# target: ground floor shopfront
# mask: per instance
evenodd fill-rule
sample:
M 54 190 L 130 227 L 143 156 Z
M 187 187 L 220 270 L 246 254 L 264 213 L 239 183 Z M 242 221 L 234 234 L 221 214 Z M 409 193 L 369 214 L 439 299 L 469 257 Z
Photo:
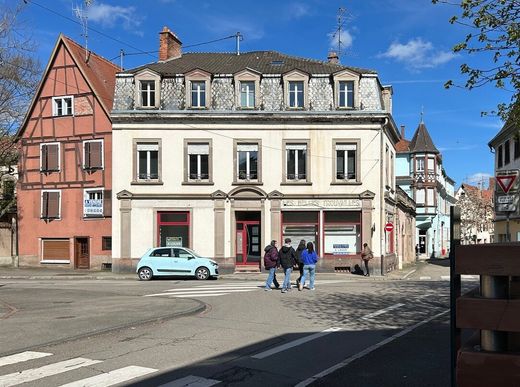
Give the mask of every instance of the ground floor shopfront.
M 323 271 L 352 271 L 355 265 L 360 264 L 360 255 L 363 243 L 373 244 L 379 237 L 375 225 L 381 223 L 377 216 L 375 195 L 368 191 L 358 195 L 333 195 L 291 196 L 275 191 L 268 194 L 256 187 L 239 187 L 228 193 L 217 191 L 210 195 L 163 195 L 135 194 L 125 191 L 118 193 L 119 215 L 113 224 L 114 251 L 113 252 L 113 271 L 132 271 L 138 260 L 149 248 L 159 246 L 181 246 L 191 248 L 201 255 L 215 259 L 219 264 L 221 273 L 233 272 L 238 268 L 248 267 L 255 269 L 263 269 L 262 259 L 265 246 L 275 239 L 281 247 L 285 238 L 290 238 L 295 249 L 301 240 L 313 242 L 320 257 L 318 268 Z M 371 262 L 374 273 L 380 273 L 380 254 L 375 245 L 375 259 Z

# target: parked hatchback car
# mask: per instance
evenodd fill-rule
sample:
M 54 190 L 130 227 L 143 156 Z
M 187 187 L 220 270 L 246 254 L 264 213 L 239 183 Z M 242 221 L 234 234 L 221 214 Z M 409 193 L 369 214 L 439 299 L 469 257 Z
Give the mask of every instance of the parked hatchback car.
M 181 247 L 159 247 L 150 249 L 143 255 L 137 265 L 137 272 L 139 279 L 145 281 L 160 276 L 194 276 L 200 280 L 204 280 L 218 276 L 218 266 L 217 262 L 207 258 L 202 257 L 190 249 Z

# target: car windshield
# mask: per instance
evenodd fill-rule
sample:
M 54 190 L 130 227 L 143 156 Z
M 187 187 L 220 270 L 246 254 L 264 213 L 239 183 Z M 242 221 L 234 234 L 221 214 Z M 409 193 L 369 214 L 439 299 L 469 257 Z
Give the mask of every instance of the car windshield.
M 202 258 L 201 256 L 192 250 L 188 248 L 182 248 L 192 255 L 197 258 Z

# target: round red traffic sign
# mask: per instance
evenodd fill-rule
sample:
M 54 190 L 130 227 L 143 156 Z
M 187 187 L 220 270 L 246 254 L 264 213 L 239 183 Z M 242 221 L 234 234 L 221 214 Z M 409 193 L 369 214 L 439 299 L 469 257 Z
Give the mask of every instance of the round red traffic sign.
M 385 227 L 385 231 L 390 232 L 392 232 L 394 230 L 394 226 L 392 222 L 391 224 L 390 222 L 386 224 Z

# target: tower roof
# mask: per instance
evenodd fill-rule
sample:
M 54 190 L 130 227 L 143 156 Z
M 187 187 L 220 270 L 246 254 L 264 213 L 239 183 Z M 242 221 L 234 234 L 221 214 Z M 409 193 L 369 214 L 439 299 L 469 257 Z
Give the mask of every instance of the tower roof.
M 423 121 L 421 121 L 409 145 L 409 149 L 410 153 L 429 153 L 440 154 L 439 150 L 435 146 Z

